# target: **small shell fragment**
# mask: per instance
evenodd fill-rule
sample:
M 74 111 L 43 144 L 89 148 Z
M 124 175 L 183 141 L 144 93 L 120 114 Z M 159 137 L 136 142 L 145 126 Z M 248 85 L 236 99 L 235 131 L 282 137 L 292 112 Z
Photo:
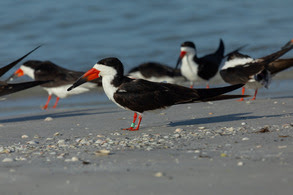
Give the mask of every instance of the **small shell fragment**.
M 156 177 L 163 177 L 164 175 L 164 173 L 162 172 L 158 172 L 153 175 Z
M 178 128 L 174 131 L 177 133 L 179 133 L 183 131 L 183 129 L 182 128 Z
M 11 158 L 5 158 L 1 161 L 4 162 L 13 162 L 13 159 Z
M 52 121 L 54 119 L 51 117 L 47 117 L 43 120 L 46 121 Z
M 110 150 L 102 149 L 103 150 L 99 150 L 95 152 L 95 155 L 98 156 L 105 156 L 110 154 Z

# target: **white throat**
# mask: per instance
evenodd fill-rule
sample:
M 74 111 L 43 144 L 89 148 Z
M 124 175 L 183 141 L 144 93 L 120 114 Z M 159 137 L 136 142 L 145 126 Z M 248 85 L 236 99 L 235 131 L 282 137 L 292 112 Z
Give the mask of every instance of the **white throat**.
M 30 78 L 35 79 L 34 73 L 34 69 L 31 68 L 23 65 L 21 65 L 20 68 L 23 72 L 25 76 L 26 75 L 30 77 Z
M 102 79 L 102 84 L 104 91 L 109 99 L 113 101 L 114 103 L 115 101 L 113 96 L 115 92 L 116 92 L 118 88 L 113 86 L 111 83 L 113 81 L 114 77 L 115 76 L 110 75 L 112 76 L 108 75 L 109 76 L 103 76 Z

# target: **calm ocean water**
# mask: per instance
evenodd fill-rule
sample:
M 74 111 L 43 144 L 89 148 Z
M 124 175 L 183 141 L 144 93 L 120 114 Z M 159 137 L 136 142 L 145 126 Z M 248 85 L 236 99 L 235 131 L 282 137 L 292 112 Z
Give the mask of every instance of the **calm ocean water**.
M 199 56 L 212 52 L 218 47 L 219 39 L 223 38 L 227 52 L 245 44 L 249 45 L 242 51 L 254 57 L 260 57 L 275 51 L 288 41 L 293 38 L 292 14 L 293 0 L 276 1 L 272 0 L 263 0 L 247 1 L 239 0 L 207 1 L 185 0 L 151 0 L 147 1 L 139 0 L 134 1 L 128 0 L 121 1 L 105 0 L 95 1 L 91 0 L 82 2 L 77 0 L 63 1 L 16 0 L 12 1 L 5 0 L 0 2 L 1 13 L 0 18 L 0 62 L 2 66 L 16 59 L 38 45 L 44 45 L 26 59 L 50 60 L 66 68 L 78 70 L 88 70 L 100 59 L 111 56 L 118 57 L 125 65 L 126 72 L 132 67 L 147 61 L 156 61 L 175 66 L 181 43 L 188 40 L 194 41 L 197 46 Z M 40 87 L 7 96 L 5 101 L 0 101 L 1 105 L 0 117 L 22 113 L 41 112 L 39 107 L 45 103 L 47 95 Z M 59 109 L 71 107 L 97 107 L 101 105 L 113 105 L 102 92 L 93 92 L 71 97 L 60 101 Z M 293 92 L 292 81 L 292 70 L 281 74 L 269 90 L 262 89 L 259 94 L 266 97 L 277 96 L 292 96 Z M 213 83 L 223 83 L 218 77 Z M 289 52 L 285 57 L 293 57 L 293 53 Z M 5 76 L 11 75 L 15 68 Z M 20 81 L 29 80 L 28 78 L 24 78 Z

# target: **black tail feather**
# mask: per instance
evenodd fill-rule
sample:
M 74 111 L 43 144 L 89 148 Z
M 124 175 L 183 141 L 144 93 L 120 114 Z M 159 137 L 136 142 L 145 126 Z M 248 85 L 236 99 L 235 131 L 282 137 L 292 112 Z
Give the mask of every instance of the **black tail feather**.
M 200 98 L 198 99 L 202 101 L 204 100 L 216 97 L 229 92 L 237 89 L 242 87 L 244 85 L 242 84 L 236 84 L 238 85 L 233 85 L 225 87 L 214 88 L 206 89 L 196 89 L 199 96 Z

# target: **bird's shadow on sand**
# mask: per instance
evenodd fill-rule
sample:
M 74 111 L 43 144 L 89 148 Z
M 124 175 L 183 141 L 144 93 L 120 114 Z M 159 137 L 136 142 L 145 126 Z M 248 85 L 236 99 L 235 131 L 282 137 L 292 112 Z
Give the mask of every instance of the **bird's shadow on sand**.
M 48 113 L 42 114 L 44 113 L 28 116 L 23 116 L 5 119 L 0 119 L 0 123 L 7 123 L 20 122 L 38 120 L 43 120 L 48 117 L 51 117 L 55 119 L 58 118 L 64 118 L 69 117 L 80 116 L 93 115 L 111 113 L 119 111 L 112 110 L 110 111 L 100 111 L 98 112 L 94 110 L 96 110 L 98 109 L 84 109 L 82 110 L 77 110 L 60 112 Z
M 261 116 L 244 116 L 252 113 L 238 113 L 236 114 L 231 114 L 218 116 L 214 116 L 201 118 L 191 119 L 174 122 L 169 123 L 168 125 L 172 127 L 188 125 L 205 124 L 218 123 L 225 122 L 229 122 L 243 120 L 264 118 L 269 118 L 280 117 L 288 114 L 269 115 Z

